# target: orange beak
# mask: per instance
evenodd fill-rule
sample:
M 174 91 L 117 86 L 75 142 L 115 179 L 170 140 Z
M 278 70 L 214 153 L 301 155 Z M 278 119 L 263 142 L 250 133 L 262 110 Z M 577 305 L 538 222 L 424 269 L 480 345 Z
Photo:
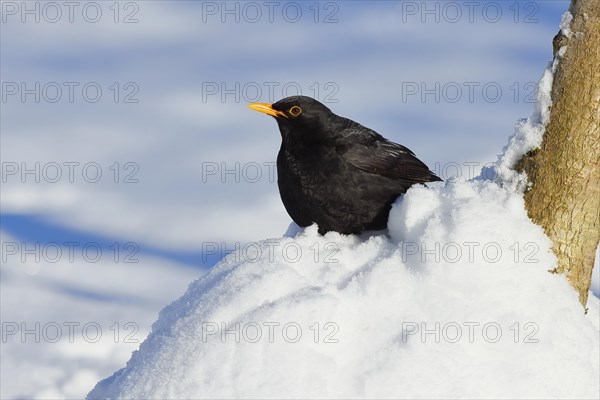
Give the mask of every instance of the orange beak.
M 264 113 L 272 116 L 277 118 L 278 117 L 283 117 L 288 118 L 288 117 L 284 112 L 280 111 L 274 109 L 271 104 L 265 103 L 253 103 L 248 105 L 248 107 L 256 111 Z

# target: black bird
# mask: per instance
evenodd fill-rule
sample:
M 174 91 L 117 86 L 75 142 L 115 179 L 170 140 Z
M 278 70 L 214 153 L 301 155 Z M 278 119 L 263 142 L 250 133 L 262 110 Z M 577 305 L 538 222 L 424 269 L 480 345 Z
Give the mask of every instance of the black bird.
M 335 114 L 323 104 L 312 98 L 304 96 L 291 96 L 272 104 L 256 103 L 248 105 L 252 109 L 275 117 L 282 137 L 282 143 L 277 159 L 278 184 L 281 198 L 288 213 L 299 226 L 304 227 L 317 223 L 321 234 L 331 231 L 347 234 L 359 233 L 365 230 L 380 230 L 386 228 L 391 205 L 398 196 L 404 193 L 414 184 L 441 180 L 406 147 L 388 140 L 376 132 L 358 123 Z

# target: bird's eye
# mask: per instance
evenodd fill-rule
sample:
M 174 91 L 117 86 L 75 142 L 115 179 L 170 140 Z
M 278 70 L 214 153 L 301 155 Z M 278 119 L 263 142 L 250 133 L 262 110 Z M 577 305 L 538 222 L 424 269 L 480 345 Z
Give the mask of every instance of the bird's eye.
M 298 106 L 294 106 L 290 108 L 289 112 L 292 116 L 296 117 L 300 115 L 302 111 L 302 109 Z

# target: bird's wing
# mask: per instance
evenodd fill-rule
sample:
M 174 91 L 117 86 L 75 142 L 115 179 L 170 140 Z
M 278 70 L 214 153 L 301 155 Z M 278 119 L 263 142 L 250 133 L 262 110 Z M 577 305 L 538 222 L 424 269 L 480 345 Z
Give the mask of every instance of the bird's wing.
M 371 173 L 388 177 L 394 179 L 415 183 L 421 183 L 441 180 L 421 161 L 417 158 L 411 150 L 399 144 L 389 141 L 372 130 L 366 136 L 364 131 L 359 133 L 350 132 L 347 137 L 352 138 L 352 145 L 348 146 L 342 154 L 342 158 L 347 162 L 362 170 Z

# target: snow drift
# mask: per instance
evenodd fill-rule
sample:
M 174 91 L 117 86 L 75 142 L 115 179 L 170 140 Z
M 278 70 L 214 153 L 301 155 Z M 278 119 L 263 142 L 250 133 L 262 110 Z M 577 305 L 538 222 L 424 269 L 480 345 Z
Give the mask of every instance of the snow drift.
M 342 236 L 333 232 L 321 237 L 314 226 L 289 237 L 261 242 L 231 255 L 190 286 L 186 294 L 163 310 L 150 335 L 124 368 L 97 385 L 88 398 L 193 398 L 392 397 L 396 398 L 439 397 L 596 398 L 599 390 L 598 299 L 591 297 L 590 319 L 584 316 L 576 294 L 563 277 L 547 273 L 556 263 L 547 238 L 527 217 L 521 195 L 484 180 L 441 185 L 432 188 L 414 187 L 396 203 L 391 213 L 389 235 Z
M 575 293 L 563 276 L 547 273 L 557 265 L 547 237 L 527 216 L 521 194 L 527 179 L 511 170 L 517 158 L 539 144 L 547 120 L 554 63 L 541 78 L 538 109 L 532 117 L 519 122 L 514 136 L 494 167 L 483 172 L 485 179 L 413 187 L 394 204 L 388 224 L 390 232 L 347 237 L 333 232 L 320 237 L 315 226 L 302 230 L 292 228 L 285 237 L 254 243 L 229 256 L 194 283 L 182 297 L 163 309 L 148 338 L 132 356 L 126 367 L 96 385 L 88 398 L 391 398 L 597 398 L 600 391 L 599 305 L 596 297 L 590 296 L 586 317 Z

